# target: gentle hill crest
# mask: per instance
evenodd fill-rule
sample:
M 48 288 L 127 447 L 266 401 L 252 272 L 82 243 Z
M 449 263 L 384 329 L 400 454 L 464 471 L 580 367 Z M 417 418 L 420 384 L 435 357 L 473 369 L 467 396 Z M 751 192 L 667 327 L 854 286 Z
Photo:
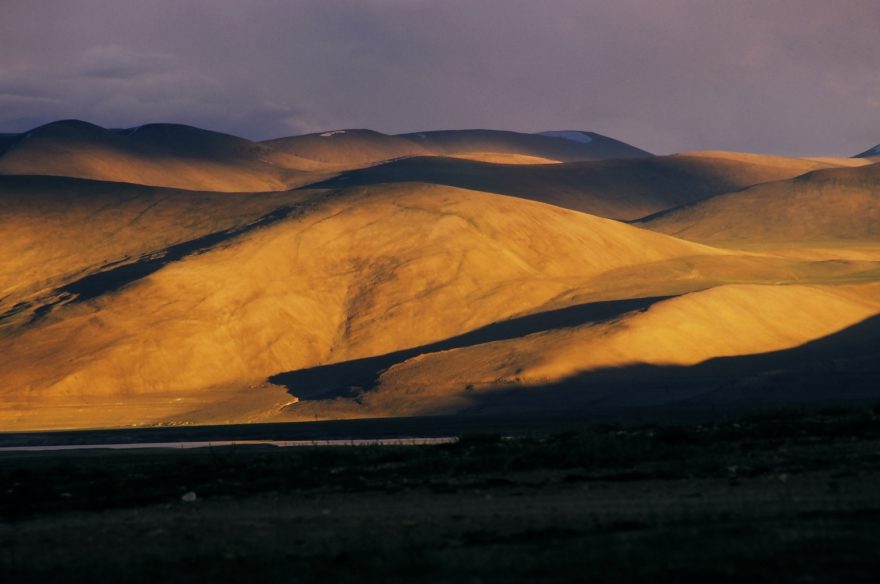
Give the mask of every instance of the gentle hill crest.
M 880 241 L 880 165 L 818 170 L 792 179 L 761 184 L 741 191 L 726 194 L 661 214 L 640 224 L 647 228 L 690 240 L 720 244 L 805 243 L 821 244 L 837 241 Z

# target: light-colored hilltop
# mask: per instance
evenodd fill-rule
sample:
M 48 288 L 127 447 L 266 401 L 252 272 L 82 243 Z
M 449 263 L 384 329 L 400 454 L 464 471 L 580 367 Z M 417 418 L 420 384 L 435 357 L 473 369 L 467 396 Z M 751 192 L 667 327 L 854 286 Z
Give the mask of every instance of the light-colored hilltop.
M 0 415 L 4 428 L 31 424 L 80 426 L 152 422 L 235 399 L 241 404 L 226 410 L 224 420 L 242 420 L 255 411 L 264 417 L 274 411 L 262 401 L 285 403 L 292 399 L 283 389 L 250 391 L 278 373 L 333 362 L 371 356 L 441 340 L 517 314 L 536 310 L 610 270 L 674 258 L 719 254 L 714 250 L 616 222 L 524 200 L 439 186 L 397 185 L 324 194 L 325 200 L 307 212 L 246 233 L 205 252 L 175 261 L 115 292 L 56 307 L 32 323 L 8 327 L 0 343 L 5 365 L 0 371 L 0 388 L 6 408 Z M 34 227 L 34 241 L 44 233 Z
M 417 182 L 439 184 L 516 196 L 600 216 L 624 220 L 636 220 L 651 214 L 764 182 L 789 178 L 829 166 L 825 163 L 801 159 L 732 153 L 700 153 L 682 155 L 556 164 L 499 164 L 454 158 L 426 157 L 411 157 L 345 173 L 318 185 L 331 187 L 402 182 Z
M 325 168 L 338 169 L 347 169 L 356 168 L 387 160 L 410 156 L 433 155 L 430 150 L 405 137 L 388 135 L 365 129 L 347 129 L 280 138 L 261 142 L 274 152 L 298 157 L 316 162 Z
M 516 154 L 489 152 L 471 152 L 449 155 L 448 156 L 453 158 L 498 164 L 519 165 L 548 164 L 560 163 L 561 161 L 535 156 Z
M 772 182 L 716 197 L 660 215 L 643 223 L 647 228 L 690 240 L 729 245 L 761 246 L 771 244 L 790 243 L 819 245 L 864 242 L 880 242 L 880 165 L 819 170 L 790 180 Z
M 874 163 L 873 160 L 865 158 L 854 158 L 832 157 L 809 157 L 805 159 L 827 164 L 830 167 L 838 166 L 843 167 L 857 167 L 869 165 Z

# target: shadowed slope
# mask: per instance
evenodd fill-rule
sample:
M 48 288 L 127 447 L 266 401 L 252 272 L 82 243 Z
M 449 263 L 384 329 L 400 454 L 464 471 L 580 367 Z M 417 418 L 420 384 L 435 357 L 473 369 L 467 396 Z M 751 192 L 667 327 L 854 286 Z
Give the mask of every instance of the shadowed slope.
M 229 135 L 173 124 L 154 124 L 126 130 L 110 131 L 82 121 L 68 120 L 43 126 L 9 140 L 5 150 L 0 153 L 0 174 L 30 175 L 35 174 L 72 177 L 214 191 L 258 191 L 281 190 L 313 179 L 302 170 L 315 170 L 314 163 L 276 154 L 262 145 Z
M 531 388 L 516 387 L 470 396 L 470 402 L 461 412 L 470 414 L 495 415 L 534 410 L 547 414 L 584 410 L 593 413 L 650 410 L 657 407 L 672 407 L 676 411 L 706 411 L 710 408 L 728 414 L 738 408 L 758 408 L 815 401 L 876 400 L 880 394 L 880 316 L 872 316 L 843 330 L 793 348 L 759 354 L 715 358 L 692 366 L 643 364 L 600 369 L 579 374 L 559 382 Z
M 824 243 L 834 241 L 880 241 L 880 165 L 820 170 L 789 180 L 758 185 L 743 191 L 723 195 L 651 218 L 641 224 L 650 229 L 695 241 L 731 244 L 738 243 L 752 244 L 775 242 Z
M 315 186 L 333 187 L 413 181 L 440 184 L 516 196 L 605 217 L 627 220 L 634 220 L 656 212 L 771 180 L 793 177 L 827 165 L 819 162 L 766 156 L 725 153 L 695 153 L 665 157 L 542 165 L 503 165 L 449 158 L 423 157 L 407 158 L 368 168 L 348 172 Z
M 880 144 L 877 145 L 855 156 L 855 158 L 859 158 L 875 160 L 880 159 Z

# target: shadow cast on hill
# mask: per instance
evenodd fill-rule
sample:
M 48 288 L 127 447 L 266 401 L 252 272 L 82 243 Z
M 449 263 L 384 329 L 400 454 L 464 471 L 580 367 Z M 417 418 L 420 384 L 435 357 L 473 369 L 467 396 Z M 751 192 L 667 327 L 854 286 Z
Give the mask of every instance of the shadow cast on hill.
M 126 264 L 85 277 L 59 288 L 58 292 L 74 296 L 74 301 L 85 301 L 106 293 L 113 292 L 128 284 L 152 274 L 168 264 L 205 251 L 231 239 L 279 221 L 291 215 L 294 207 L 281 207 L 244 226 L 216 232 L 194 239 L 170 246 L 158 254 L 144 257 L 132 263 Z
M 206 251 L 218 245 L 250 232 L 267 226 L 291 216 L 298 207 L 283 206 L 245 225 L 215 232 L 170 246 L 158 252 L 144 256 L 133 262 L 112 265 L 104 270 L 84 277 L 56 289 L 41 300 L 16 304 L 9 310 L 0 314 L 0 322 L 33 308 L 33 314 L 29 322 L 33 322 L 50 313 L 55 307 L 64 304 L 71 304 L 86 301 L 102 295 L 114 292 L 161 269 L 169 264 Z
M 529 411 L 549 414 L 582 411 L 594 414 L 621 412 L 726 412 L 757 407 L 815 401 L 880 400 L 880 315 L 876 315 L 839 332 L 791 349 L 745 356 L 715 358 L 692 366 L 660 366 L 643 364 L 585 372 L 557 383 L 534 387 L 524 387 L 469 393 L 471 405 L 460 414 L 499 415 Z
M 268 378 L 271 383 L 285 386 L 291 394 L 302 400 L 316 400 L 355 396 L 372 388 L 383 371 L 396 364 L 421 354 L 436 352 L 525 336 L 529 334 L 555 329 L 611 320 L 629 312 L 645 310 L 653 304 L 669 297 L 644 298 L 590 303 L 530 315 L 494 323 L 464 334 L 434 343 L 377 356 L 276 374 Z

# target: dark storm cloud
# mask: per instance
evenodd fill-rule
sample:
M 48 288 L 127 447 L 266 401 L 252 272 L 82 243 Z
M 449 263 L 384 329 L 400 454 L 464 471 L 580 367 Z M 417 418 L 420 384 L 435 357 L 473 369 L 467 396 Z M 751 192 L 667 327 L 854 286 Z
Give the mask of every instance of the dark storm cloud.
M 849 154 L 880 142 L 880 73 L 875 54 L 880 42 L 880 3 L 875 0 L 532 0 L 210 0 L 123 2 L 116 0 L 5 0 L 0 25 L 0 131 L 22 130 L 54 118 L 77 117 L 108 126 L 129 126 L 152 121 L 183 122 L 258 138 L 344 127 L 369 127 L 390 133 L 440 128 L 484 127 L 522 130 L 583 129 L 599 131 L 657 152 L 712 148 L 807 154 Z

